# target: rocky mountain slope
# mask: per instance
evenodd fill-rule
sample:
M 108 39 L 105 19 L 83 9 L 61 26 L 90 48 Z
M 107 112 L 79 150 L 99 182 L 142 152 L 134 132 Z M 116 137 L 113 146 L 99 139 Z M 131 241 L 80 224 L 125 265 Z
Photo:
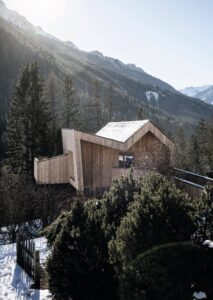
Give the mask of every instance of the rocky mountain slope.
M 213 85 L 204 85 L 206 86 L 192 87 L 188 87 L 184 89 L 180 90 L 180 92 L 188 96 L 197 98 L 201 100 L 205 101 L 205 102 L 213 105 Z
M 144 117 L 149 118 L 155 122 L 167 131 L 172 133 L 179 125 L 183 125 L 188 132 L 193 130 L 196 123 L 202 118 L 209 118 L 213 113 L 213 107 L 199 100 L 188 97 L 177 91 L 170 85 L 163 81 L 148 74 L 143 70 L 133 64 L 125 64 L 117 59 L 107 57 L 97 51 L 89 52 L 81 51 L 71 42 L 64 42 L 46 33 L 40 28 L 34 26 L 17 13 L 7 9 L 4 3 L 0 0 L 0 113 L 0 136 L 5 127 L 5 114 L 7 113 L 11 95 L 19 70 L 28 62 L 36 59 L 39 63 L 42 75 L 46 80 L 50 74 L 54 74 L 61 86 L 65 74 L 71 74 L 79 93 L 82 110 L 90 123 L 93 118 L 88 113 L 87 105 L 92 101 L 95 91 L 95 82 L 98 80 L 101 86 L 101 97 L 103 104 L 102 108 L 103 116 L 102 118 L 103 124 L 107 122 L 107 102 L 109 98 L 109 94 L 110 84 L 113 84 L 113 100 L 116 106 L 116 110 L 113 116 L 114 120 L 135 120 L 142 105 L 144 112 Z M 61 102 L 60 96 L 58 101 Z

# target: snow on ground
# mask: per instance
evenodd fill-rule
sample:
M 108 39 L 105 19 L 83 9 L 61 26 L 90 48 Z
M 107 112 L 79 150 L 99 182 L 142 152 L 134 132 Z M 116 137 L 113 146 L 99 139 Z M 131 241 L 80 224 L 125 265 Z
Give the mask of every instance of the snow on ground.
M 205 293 L 203 292 L 194 292 L 193 296 L 195 300 L 202 299 L 207 299 L 207 297 Z
M 203 245 L 208 247 L 209 248 L 213 248 L 213 242 L 209 240 L 205 240 L 203 243 Z
M 48 290 L 41 290 L 29 289 L 32 284 L 32 280 L 24 271 L 20 266 L 16 264 L 16 244 L 9 244 L 5 245 L 1 245 L 0 248 L 0 300 L 50 300 L 51 296 Z M 36 245 L 36 250 L 40 250 L 40 259 L 41 263 L 44 263 L 48 254 L 48 252 L 45 238 L 38 238 L 34 240 Z

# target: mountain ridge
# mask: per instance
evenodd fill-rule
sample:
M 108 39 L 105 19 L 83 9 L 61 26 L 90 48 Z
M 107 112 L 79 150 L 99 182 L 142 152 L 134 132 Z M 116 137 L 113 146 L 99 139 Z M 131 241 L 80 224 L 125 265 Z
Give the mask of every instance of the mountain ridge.
M 198 98 L 199 99 L 209 104 L 213 105 L 213 85 L 203 85 L 205 86 L 192 87 L 194 86 L 183 88 L 185 89 L 180 90 L 180 92 L 190 97 Z
M 131 75 L 140 80 L 140 79 L 145 80 L 146 83 L 154 84 L 157 79 L 157 85 L 161 85 L 169 89 L 174 89 L 172 86 L 161 80 L 145 72 L 139 67 L 132 63 L 125 64 L 119 60 L 114 58 L 105 56 L 100 52 L 96 50 L 90 52 L 82 51 L 84 50 L 79 50 L 77 46 L 70 41 L 66 42 L 59 39 L 45 32 L 41 27 L 37 27 L 31 24 L 25 17 L 18 14 L 17 12 L 7 9 L 6 6 L 2 0 L 0 0 L 2 4 L 0 8 L 0 16 L 7 21 L 18 27 L 22 30 L 27 31 L 30 33 L 35 33 L 39 35 L 42 35 L 53 40 L 65 45 L 72 45 L 73 49 L 76 49 L 81 52 L 84 57 L 84 60 L 89 57 L 89 61 L 93 63 L 95 59 L 96 64 L 106 67 L 106 59 L 112 68 L 114 63 L 114 70 L 122 73 L 126 67 L 129 71 L 143 73 L 143 75 L 141 78 L 137 78 L 137 76 L 132 73 Z M 123 70 L 119 70 L 120 67 Z M 1 9 L 2 5 L 3 9 Z
M 21 16 L 14 12 L 18 20 L 18 25 L 15 25 L 16 18 L 9 19 L 10 11 L 5 13 L 5 8 L 1 9 L 2 5 L 0 5 L 0 54 L 1 58 L 0 71 L 0 136 L 5 128 L 5 114 L 8 112 L 9 102 L 15 82 L 20 70 L 26 63 L 36 59 L 39 63 L 42 75 L 46 80 L 50 74 L 54 75 L 58 82 L 59 90 L 63 87 L 62 82 L 66 74 L 70 74 L 74 80 L 78 93 L 82 111 L 90 123 L 95 117 L 87 116 L 88 112 L 86 108 L 93 99 L 95 91 L 94 82 L 99 81 L 101 88 L 101 94 L 103 118 L 103 126 L 107 121 L 107 103 L 109 96 L 110 85 L 113 84 L 113 100 L 117 108 L 113 116 L 113 121 L 126 120 L 135 120 L 142 106 L 143 107 L 144 117 L 152 120 L 163 129 L 167 132 L 174 133 L 177 127 L 181 126 L 185 126 L 187 132 L 192 132 L 194 127 L 201 118 L 209 118 L 213 113 L 213 107 L 197 99 L 188 97 L 175 90 L 172 86 L 163 81 L 148 74 L 142 69 L 132 64 L 125 64 L 117 59 L 107 57 L 97 51 L 88 52 L 78 49 L 72 42 L 62 41 L 45 32 L 38 27 L 31 25 L 23 26 L 25 21 L 29 23 L 25 18 L 20 22 Z M 63 103 L 58 103 L 59 107 Z M 63 99 L 60 95 L 59 99 Z

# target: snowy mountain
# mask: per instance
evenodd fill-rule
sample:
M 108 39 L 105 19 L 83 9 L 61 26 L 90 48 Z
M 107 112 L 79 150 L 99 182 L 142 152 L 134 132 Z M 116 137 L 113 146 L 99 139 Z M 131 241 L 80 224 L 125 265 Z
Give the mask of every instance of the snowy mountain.
M 36 27 L 35 27 L 29 22 L 27 20 L 24 16 L 19 15 L 17 12 L 7 9 L 6 5 L 5 4 L 2 0 L 0 0 L 0 17 L 13 24 L 19 28 L 22 29 L 29 31 L 29 33 L 32 32 L 36 32 Z M 42 30 L 39 27 L 38 32 Z
M 205 102 L 213 105 L 213 85 L 204 85 L 206 86 L 192 87 L 188 87 L 184 89 L 180 90 L 180 92 L 187 96 L 197 98 L 203 100 Z
M 213 86 L 211 86 L 205 90 L 200 92 L 196 94 L 196 98 L 198 98 L 208 103 L 213 105 Z

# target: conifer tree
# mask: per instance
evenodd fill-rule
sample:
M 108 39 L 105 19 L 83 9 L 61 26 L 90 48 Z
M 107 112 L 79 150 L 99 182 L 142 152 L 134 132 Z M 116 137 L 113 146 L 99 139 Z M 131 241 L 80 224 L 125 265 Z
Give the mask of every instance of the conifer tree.
M 110 83 L 109 90 L 108 101 L 107 101 L 108 117 L 108 121 L 111 122 L 113 118 L 113 116 L 117 107 L 114 103 L 114 88 L 112 83 Z
M 188 159 L 189 157 L 189 169 L 194 172 L 199 171 L 200 165 L 200 151 L 199 146 L 196 135 L 194 133 L 191 137 L 189 144 Z
M 182 168 L 182 169 L 186 169 L 188 165 L 187 158 L 187 145 L 185 136 L 184 132 L 182 128 L 179 128 L 177 131 L 175 139 L 175 148 L 174 159 L 175 167 Z
M 59 120 L 59 116 L 57 106 L 57 101 L 59 97 L 57 90 L 58 90 L 58 85 L 55 76 L 51 73 L 46 83 L 44 91 L 44 100 L 46 104 L 47 108 L 49 112 L 49 137 L 48 137 L 51 142 L 49 145 L 49 153 L 53 155 L 57 154 L 58 136 L 59 127 L 58 129 Z
M 209 132 L 207 124 L 204 120 L 201 120 L 198 124 L 194 134 L 191 138 L 189 150 L 190 166 L 193 171 L 205 174 L 209 171 L 209 163 L 208 150 L 209 136 Z
M 102 116 L 101 112 L 102 108 L 101 95 L 101 86 L 100 81 L 96 80 L 94 84 L 94 96 L 92 102 L 89 106 L 89 107 L 93 109 L 95 121 L 95 131 L 99 130 L 101 126 L 102 120 Z
M 208 123 L 209 136 L 208 143 L 208 156 L 210 172 L 207 174 L 212 177 L 213 177 L 213 116 Z
M 26 133 L 27 143 L 26 150 L 27 148 L 27 155 L 26 159 L 28 164 L 28 173 L 32 172 L 33 168 L 33 161 L 35 156 L 47 154 L 48 136 L 48 126 L 49 115 L 48 117 L 49 112 L 43 97 L 43 89 L 44 85 L 39 73 L 39 67 L 37 62 L 33 62 L 30 69 L 30 79 L 29 92 L 25 121 L 25 127 L 27 131 Z
M 26 110 L 28 96 L 29 84 L 29 80 L 30 72 L 28 63 L 21 72 L 16 85 L 14 93 L 12 97 L 8 116 L 7 125 L 6 142 L 7 140 L 7 162 L 11 169 L 17 173 L 20 173 L 26 170 L 26 161 L 23 159 L 26 155 L 26 131 L 25 126 L 24 117 Z
M 63 125 L 65 128 L 69 128 L 73 129 L 82 130 L 84 126 L 83 125 L 83 120 L 81 114 L 79 100 L 77 96 L 77 92 L 74 85 L 72 78 L 68 75 L 65 77 L 64 84 L 64 99 L 63 120 Z
M 144 110 L 143 106 L 141 106 L 137 114 L 137 120 L 143 120 L 144 118 Z
M 7 128 L 7 160 L 9 165 L 14 173 L 33 176 L 33 165 L 34 157 L 46 154 L 48 141 L 47 139 L 48 123 L 48 111 L 42 95 L 43 91 L 43 82 L 39 74 L 39 68 L 37 62 L 35 62 L 30 66 L 27 64 L 23 70 L 18 80 L 12 100 L 9 112 Z

